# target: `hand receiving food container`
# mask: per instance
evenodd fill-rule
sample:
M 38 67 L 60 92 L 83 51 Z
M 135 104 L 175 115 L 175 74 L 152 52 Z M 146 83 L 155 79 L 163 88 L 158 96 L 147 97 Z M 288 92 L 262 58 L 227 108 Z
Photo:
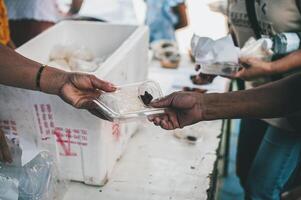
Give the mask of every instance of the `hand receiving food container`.
M 151 101 L 155 99 L 162 98 L 163 94 L 159 84 L 153 81 L 147 81 L 143 82 L 135 83 L 127 85 L 118 86 L 116 91 L 111 93 L 104 93 L 98 98 L 93 101 L 99 106 L 98 111 L 102 113 L 107 119 L 114 121 L 126 120 L 129 119 L 143 117 L 151 115 L 163 113 L 165 109 L 159 108 L 154 108 L 149 105 Z

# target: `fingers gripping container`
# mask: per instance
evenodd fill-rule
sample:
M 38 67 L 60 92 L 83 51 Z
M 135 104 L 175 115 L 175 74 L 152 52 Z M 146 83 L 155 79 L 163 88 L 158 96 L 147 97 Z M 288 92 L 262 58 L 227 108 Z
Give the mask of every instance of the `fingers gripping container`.
M 59 97 L 38 92 L 9 87 L 0 85 L 0 127 L 6 127 L 5 131 L 15 137 L 26 139 L 31 142 L 32 147 L 37 146 L 47 150 L 53 154 L 57 160 L 59 168 L 64 178 L 82 182 L 91 185 L 103 185 L 109 180 L 117 161 L 123 154 L 131 137 L 137 130 L 141 122 L 110 122 L 102 120 L 92 115 L 87 110 L 78 110 L 62 101 Z M 123 25 L 95 22 L 75 21 L 63 21 L 21 46 L 16 50 L 24 56 L 42 63 L 48 63 L 50 53 L 55 45 L 66 45 L 73 44 L 89 48 L 96 57 L 106 56 L 104 63 L 97 69 L 90 73 L 104 80 L 110 81 L 116 85 L 123 85 L 146 80 L 148 68 L 148 30 L 146 26 Z
M 99 98 L 94 101 L 99 107 L 99 111 L 108 119 L 114 121 L 128 121 L 131 119 L 157 114 L 163 113 L 164 109 L 153 108 L 145 104 L 143 97 L 147 94 L 149 98 L 147 103 L 154 99 L 162 98 L 163 94 L 159 84 L 153 81 L 144 81 L 146 82 L 141 82 L 117 87 L 117 91 L 112 93 L 106 93 L 102 94 Z

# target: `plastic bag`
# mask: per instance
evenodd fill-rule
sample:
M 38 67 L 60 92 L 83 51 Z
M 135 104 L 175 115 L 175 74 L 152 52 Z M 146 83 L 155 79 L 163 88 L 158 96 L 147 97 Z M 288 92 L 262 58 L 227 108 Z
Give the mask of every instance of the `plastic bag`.
M 0 199 L 3 200 L 18 200 L 18 188 L 19 184 L 18 179 L 12 177 L 4 176 L 1 172 L 0 177 Z
M 59 173 L 56 164 L 49 152 L 42 152 L 38 154 L 35 158 L 22 167 L 21 164 L 21 159 L 22 151 L 20 147 L 10 142 L 8 142 L 13 158 L 13 162 L 9 164 L 0 163 L 0 199 L 3 200 L 57 200 L 62 199 L 66 186 L 66 182 L 60 179 Z
M 107 57 L 108 56 L 99 57 L 95 57 L 92 51 L 88 48 L 83 46 L 71 45 L 55 45 L 50 52 L 49 57 L 49 61 L 48 65 L 67 71 L 88 72 L 92 72 L 102 66 L 102 65 L 105 61 Z
M 0 162 L 0 199 L 3 200 L 18 200 L 19 194 L 18 195 L 19 187 L 19 180 L 21 172 L 20 168 L 21 164 L 21 161 L 22 151 L 19 146 L 18 146 L 14 144 L 10 140 L 6 138 L 13 160 L 14 161 L 10 164 L 4 164 Z
M 235 47 L 232 39 L 230 36 L 224 37 L 218 40 L 213 40 L 210 38 L 205 37 L 201 37 L 194 35 L 191 41 L 192 54 L 195 58 L 196 64 L 201 66 L 200 72 L 205 74 L 220 75 L 225 75 L 225 76 L 233 74 L 239 70 L 239 66 L 238 62 L 239 58 L 239 52 L 240 52 L 239 48 Z
M 268 61 L 269 59 L 270 61 L 272 54 L 273 56 L 273 51 L 271 50 L 272 46 L 272 40 L 268 38 L 262 38 L 258 40 L 254 39 L 256 38 L 251 37 L 251 38 L 247 40 L 240 52 L 240 57 L 253 57 Z
M 227 76 L 231 75 L 236 72 L 240 69 L 239 62 L 239 58 L 244 57 L 253 57 L 268 61 L 274 53 L 271 51 L 272 45 L 272 41 L 268 38 L 264 38 L 257 40 L 251 37 L 246 43 L 242 49 L 235 47 L 231 36 L 224 37 L 217 40 L 213 40 L 210 38 L 205 37 L 201 37 L 194 35 L 191 41 L 192 54 L 195 58 L 197 64 L 201 66 L 199 71 L 204 74 L 221 75 Z

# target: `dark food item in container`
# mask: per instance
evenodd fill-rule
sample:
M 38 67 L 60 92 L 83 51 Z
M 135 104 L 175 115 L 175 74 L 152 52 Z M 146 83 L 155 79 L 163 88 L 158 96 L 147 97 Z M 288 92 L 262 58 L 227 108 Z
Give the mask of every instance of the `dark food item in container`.
M 151 102 L 153 100 L 153 96 L 146 91 L 145 91 L 144 95 L 140 95 L 140 99 L 143 101 L 144 105 L 148 106 Z
M 183 91 L 191 92 L 204 93 L 208 92 L 206 91 L 208 90 L 197 88 L 185 87 L 184 86 Z
M 212 83 L 213 79 L 217 76 L 212 75 L 200 74 L 198 75 L 191 75 L 190 78 L 193 83 L 193 84 L 200 85 L 208 84 Z
M 222 72 L 226 74 L 232 74 L 236 72 L 236 71 L 231 68 L 232 67 L 227 67 L 223 69 L 222 68 Z
M 193 136 L 187 136 L 186 139 L 190 141 L 195 142 L 197 141 L 197 137 Z

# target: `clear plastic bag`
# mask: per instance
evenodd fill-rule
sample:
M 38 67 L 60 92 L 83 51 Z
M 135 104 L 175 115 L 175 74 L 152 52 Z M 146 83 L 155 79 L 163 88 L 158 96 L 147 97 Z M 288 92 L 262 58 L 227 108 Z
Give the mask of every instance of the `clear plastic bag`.
M 214 40 L 210 38 L 204 37 L 200 37 L 195 34 L 192 38 L 191 43 L 192 54 L 195 58 L 197 65 L 200 65 L 200 69 L 199 72 L 206 74 L 218 75 L 229 76 L 238 71 L 240 67 L 238 63 L 239 53 L 239 48 L 235 47 L 232 38 L 229 36 L 227 36 L 217 40 Z
M 107 57 L 108 56 L 96 57 L 95 56 L 92 51 L 88 48 L 83 46 L 71 45 L 55 45 L 51 51 L 49 57 L 49 61 L 48 65 L 61 69 L 68 71 L 87 72 L 92 72 L 98 69 L 105 61 Z
M 206 74 L 217 75 L 230 76 L 234 74 L 240 70 L 239 58 L 244 57 L 253 57 L 268 61 L 269 61 L 273 53 L 271 50 L 272 45 L 272 41 L 268 38 L 264 38 L 257 40 L 253 38 L 250 38 L 243 47 L 244 48 L 240 49 L 234 46 L 234 42 L 230 36 L 227 36 L 217 40 L 212 40 L 211 38 L 201 37 L 194 35 L 192 38 L 191 43 L 192 53 L 196 60 L 196 64 L 200 65 L 200 69 L 199 72 Z
M 32 160 L 25 165 L 21 167 L 21 158 L 22 152 L 19 146 L 13 144 L 9 142 L 10 149 L 13 157 L 13 163 L 9 164 L 0 163 L 0 199 L 3 200 L 59 200 L 63 198 L 64 192 L 66 188 L 66 181 L 60 179 L 59 172 L 56 163 L 50 153 L 46 152 L 41 152 Z
M 36 156 L 33 160 L 28 163 L 22 168 L 20 177 L 19 182 L 19 200 L 57 200 L 62 199 L 66 185 L 66 181 L 60 180 L 59 176 L 58 169 L 52 156 L 47 152 L 42 152 Z
M 267 38 L 263 38 L 256 40 L 256 39 L 252 37 L 250 38 L 249 38 L 242 48 L 240 53 L 240 57 L 253 57 L 268 61 L 270 60 L 272 55 L 273 55 L 272 47 L 273 43 L 271 39 Z

